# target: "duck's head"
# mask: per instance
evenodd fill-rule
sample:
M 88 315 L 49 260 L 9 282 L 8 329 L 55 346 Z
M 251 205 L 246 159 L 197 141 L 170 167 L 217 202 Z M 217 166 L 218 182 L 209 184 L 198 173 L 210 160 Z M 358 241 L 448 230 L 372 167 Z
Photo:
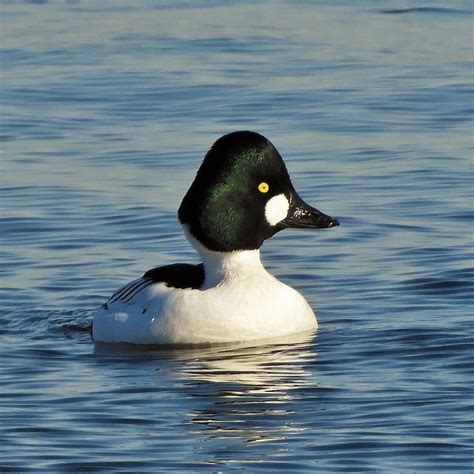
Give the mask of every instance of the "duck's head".
M 285 228 L 327 228 L 339 225 L 337 220 L 306 204 L 295 191 L 284 163 L 279 153 L 269 140 L 257 133 L 248 131 L 240 131 L 225 135 L 216 141 L 205 157 L 193 183 L 184 198 L 178 211 L 179 220 L 198 241 L 209 250 L 221 252 L 258 249 L 266 239 Z

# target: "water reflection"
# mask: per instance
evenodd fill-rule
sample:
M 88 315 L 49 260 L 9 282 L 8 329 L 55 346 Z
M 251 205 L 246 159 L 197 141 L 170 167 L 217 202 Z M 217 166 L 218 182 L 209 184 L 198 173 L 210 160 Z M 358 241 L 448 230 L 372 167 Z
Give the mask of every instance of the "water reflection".
M 307 333 L 259 346 L 236 346 L 210 351 L 204 354 L 195 354 L 197 358 L 190 358 L 181 367 L 180 375 L 187 383 L 192 403 L 192 407 L 185 422 L 189 427 L 191 433 L 200 435 L 208 439 L 223 438 L 234 438 L 245 443 L 267 442 L 286 439 L 289 434 L 306 430 L 293 417 L 296 409 L 292 403 L 297 396 L 295 390 L 314 382 L 307 367 L 315 355 L 312 334 Z
M 204 442 L 221 438 L 232 444 L 258 443 L 285 440 L 290 435 L 307 430 L 304 416 L 300 410 L 305 403 L 301 389 L 318 385 L 310 368 L 316 356 L 313 332 L 268 341 L 258 344 L 254 342 L 198 348 L 149 348 L 130 345 L 96 344 L 94 360 L 101 365 L 115 365 L 114 372 L 119 379 L 136 380 L 142 387 L 144 397 L 150 400 L 150 393 L 160 393 L 160 386 L 173 387 L 177 404 L 171 403 L 171 413 L 158 415 L 175 419 L 174 424 L 187 432 L 192 437 Z M 137 375 L 139 365 L 145 372 Z M 140 395 L 134 390 L 131 396 Z M 155 378 L 149 378 L 155 372 Z
M 313 331 L 301 334 L 266 341 L 262 344 L 250 343 L 242 343 L 202 349 L 189 350 L 173 353 L 177 359 L 188 360 L 182 368 L 182 374 L 189 380 L 223 384 L 241 385 L 245 388 L 254 387 L 259 390 L 264 390 L 272 385 L 274 389 L 285 391 L 292 388 L 293 382 L 297 387 L 309 373 L 304 368 L 308 358 L 313 357 Z

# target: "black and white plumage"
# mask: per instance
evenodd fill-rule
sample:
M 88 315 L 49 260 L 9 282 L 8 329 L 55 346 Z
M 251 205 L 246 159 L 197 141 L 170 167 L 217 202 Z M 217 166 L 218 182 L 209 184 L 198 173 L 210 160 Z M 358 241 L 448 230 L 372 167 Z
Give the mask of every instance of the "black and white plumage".
M 185 288 L 197 289 L 201 287 L 204 281 L 204 269 L 203 264 L 194 265 L 192 264 L 173 264 L 154 268 L 148 271 L 140 278 L 131 282 L 118 290 L 104 303 L 103 308 L 108 310 L 108 306 L 114 303 L 122 303 L 127 304 L 131 302 L 137 294 L 149 286 L 158 283 L 163 283 L 167 286 L 179 289 L 187 289 Z
M 200 265 L 177 264 L 158 267 L 148 271 L 140 278 L 117 290 L 98 310 L 94 319 L 93 338 L 100 342 L 127 342 L 141 344 L 193 344 L 264 339 L 313 330 L 317 327 L 315 315 L 302 295 L 267 272 L 260 261 L 260 248 L 264 240 L 287 227 L 327 228 L 339 225 L 338 221 L 307 205 L 295 191 L 284 163 L 277 150 L 265 137 L 253 132 L 234 132 L 220 138 L 208 152 L 177 213 L 187 238 L 203 259 Z

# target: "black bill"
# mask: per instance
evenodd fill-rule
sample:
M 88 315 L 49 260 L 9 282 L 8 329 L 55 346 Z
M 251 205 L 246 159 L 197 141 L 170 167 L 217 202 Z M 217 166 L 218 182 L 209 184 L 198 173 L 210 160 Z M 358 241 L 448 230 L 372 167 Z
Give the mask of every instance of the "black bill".
M 291 197 L 290 207 L 286 218 L 281 221 L 281 224 L 286 228 L 329 228 L 339 226 L 339 221 L 335 218 L 331 217 L 312 207 L 307 204 L 295 193 Z

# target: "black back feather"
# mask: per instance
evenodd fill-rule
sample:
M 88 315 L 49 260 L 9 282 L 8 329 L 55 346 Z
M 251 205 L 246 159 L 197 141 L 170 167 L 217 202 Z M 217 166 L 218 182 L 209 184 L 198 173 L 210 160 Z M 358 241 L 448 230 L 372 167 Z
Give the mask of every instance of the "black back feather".
M 202 263 L 197 265 L 180 263 L 156 267 L 146 272 L 143 276 L 144 279 L 152 280 L 155 283 L 163 282 L 168 286 L 176 288 L 184 289 L 186 288 L 199 289 L 204 282 L 204 267 Z

